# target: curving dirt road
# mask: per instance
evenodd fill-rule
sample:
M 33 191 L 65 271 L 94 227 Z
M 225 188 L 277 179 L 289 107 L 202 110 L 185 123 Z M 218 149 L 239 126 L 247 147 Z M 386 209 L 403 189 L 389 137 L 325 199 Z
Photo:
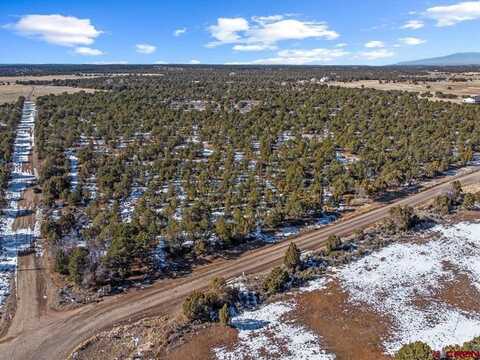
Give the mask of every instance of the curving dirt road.
M 45 309 L 36 316 L 24 317 L 24 302 L 19 302 L 16 316 L 6 336 L 0 340 L 0 359 L 44 360 L 65 359 L 75 347 L 101 330 L 122 322 L 135 320 L 147 316 L 175 311 L 185 297 L 193 290 L 205 287 L 214 276 L 229 278 L 248 273 L 262 272 L 280 263 L 289 242 L 285 241 L 248 252 L 234 260 L 221 260 L 196 269 L 190 275 L 183 278 L 162 280 L 150 288 L 108 298 L 97 304 L 92 304 L 67 312 L 57 312 Z M 457 179 L 465 185 L 480 183 L 480 171 L 473 173 L 449 178 L 439 185 L 360 215 L 341 221 L 312 232 L 298 236 L 293 241 L 303 250 L 318 250 L 323 247 L 328 236 L 332 234 L 344 236 L 356 229 L 363 228 L 388 216 L 390 208 L 397 205 L 405 205 L 416 206 L 429 200 L 449 189 L 451 182 Z M 25 273 L 20 271 L 19 276 Z M 18 322 L 22 322 L 20 327 Z

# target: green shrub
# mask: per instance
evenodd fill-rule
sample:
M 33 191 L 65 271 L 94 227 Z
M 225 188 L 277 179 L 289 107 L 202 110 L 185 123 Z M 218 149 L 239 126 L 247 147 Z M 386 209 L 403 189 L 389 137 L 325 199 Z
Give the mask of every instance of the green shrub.
M 225 318 L 220 317 L 226 315 L 221 313 L 223 308 L 227 306 L 227 313 L 229 305 L 235 301 L 237 293 L 235 289 L 229 288 L 223 278 L 214 278 L 211 283 L 208 289 L 202 292 L 198 291 L 195 291 L 188 296 L 184 302 L 182 307 L 183 313 L 187 318 L 188 320 L 193 321 L 197 320 L 202 321 L 211 321 L 216 320 L 216 313 L 218 315 L 220 322 L 224 322 Z
M 209 310 L 206 297 L 204 293 L 197 291 L 195 291 L 189 295 L 184 302 L 182 306 L 183 313 L 190 321 L 199 320 L 206 321 L 210 319 Z
M 342 244 L 341 238 L 335 235 L 330 235 L 327 240 L 327 253 L 338 250 L 341 248 Z
M 400 206 L 396 206 L 391 208 L 389 212 L 391 220 L 397 230 L 402 231 L 406 231 L 412 228 L 418 221 L 417 217 L 414 212 L 413 208 L 406 206 L 404 207 Z
M 419 341 L 411 343 L 402 346 L 402 347 L 395 355 L 395 360 L 434 360 L 433 352 L 430 346 L 422 342 Z
M 263 287 L 264 291 L 268 294 L 274 294 L 283 291 L 287 282 L 289 281 L 289 276 L 288 272 L 280 267 L 274 267 L 263 283 Z
M 449 196 L 445 195 L 440 195 L 435 198 L 433 206 L 435 211 L 443 215 L 449 214 L 452 211 L 453 207 L 453 202 Z
M 229 309 L 227 304 L 224 304 L 222 308 L 219 311 L 219 321 L 222 325 L 227 326 L 231 325 L 230 324 L 230 318 Z

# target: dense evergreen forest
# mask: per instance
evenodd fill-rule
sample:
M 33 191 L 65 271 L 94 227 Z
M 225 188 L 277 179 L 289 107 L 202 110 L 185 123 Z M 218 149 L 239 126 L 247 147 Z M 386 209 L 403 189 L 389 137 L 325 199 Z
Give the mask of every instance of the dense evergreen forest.
M 385 80 L 389 81 L 422 80 L 436 81 L 445 79 L 445 76 L 462 79 L 465 73 L 480 71 L 480 66 L 450 66 L 446 67 L 438 66 L 385 66 L 381 67 L 363 66 L 321 66 L 317 65 L 305 66 L 271 65 L 266 66 L 250 65 L 187 65 L 183 64 L 161 65 L 123 65 L 119 64 L 95 65 L 81 64 L 77 65 L 61 64 L 46 64 L 42 65 L 26 64 L 24 65 L 0 65 L 0 76 L 30 76 L 53 75 L 68 75 L 76 74 L 80 76 L 91 75 L 118 75 L 130 74 L 134 75 L 149 74 L 174 74 L 179 72 L 184 74 L 192 72 L 198 73 L 205 72 L 209 73 L 216 72 L 237 72 L 245 75 L 254 76 L 258 75 L 264 77 L 268 74 L 277 78 L 303 79 L 315 77 L 320 78 L 325 76 L 340 81 L 365 80 Z M 64 83 L 59 81 L 58 85 L 73 84 L 76 83 L 68 81 Z
M 11 160 L 13 152 L 13 146 L 15 138 L 15 130 L 21 118 L 21 116 L 24 99 L 22 96 L 16 103 L 10 104 L 8 103 L 0 105 L 0 208 L 3 207 L 5 199 L 4 197 L 10 174 L 9 164 Z
M 439 175 L 452 166 L 462 166 L 472 160 L 480 145 L 480 107 L 425 100 L 412 93 L 333 87 L 299 79 L 310 79 L 314 76 L 309 69 L 274 70 L 187 68 L 175 68 L 158 75 L 106 77 L 65 81 L 70 85 L 103 89 L 93 94 L 80 93 L 38 98 L 38 118 L 36 129 L 36 148 L 42 164 L 40 175 L 47 215 L 42 231 L 56 254 L 56 269 L 78 284 L 87 287 L 121 281 L 133 275 L 157 272 L 168 266 L 212 255 L 272 232 L 283 224 L 306 224 L 319 218 L 327 211 L 336 211 L 359 199 L 373 199 L 393 190 Z

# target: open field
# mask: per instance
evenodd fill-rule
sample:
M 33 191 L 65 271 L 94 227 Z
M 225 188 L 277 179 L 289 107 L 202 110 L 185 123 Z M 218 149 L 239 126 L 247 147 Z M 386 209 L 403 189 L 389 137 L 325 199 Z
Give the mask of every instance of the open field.
M 23 85 L 11 83 L 10 85 L 0 85 L 0 103 L 15 102 L 20 96 L 29 97 L 33 100 L 40 96 L 51 94 L 60 94 L 65 92 L 69 93 L 73 93 L 81 91 L 92 93 L 96 90 L 90 89 L 85 89 L 70 87 L 62 86 L 40 85 L 33 86 L 29 85 Z
M 367 80 L 348 82 L 331 82 L 330 85 L 352 88 L 359 88 L 364 87 L 387 91 L 394 90 L 425 93 L 426 92 L 430 92 L 433 96 L 429 99 L 447 101 L 457 103 L 462 103 L 463 97 L 476 94 L 480 94 L 480 79 L 476 79 L 468 82 L 442 81 L 434 82 L 420 82 L 416 83 L 410 82 L 380 82 L 377 80 Z M 445 94 L 450 94 L 457 95 L 458 99 L 446 99 L 435 96 L 435 92 L 441 92 Z

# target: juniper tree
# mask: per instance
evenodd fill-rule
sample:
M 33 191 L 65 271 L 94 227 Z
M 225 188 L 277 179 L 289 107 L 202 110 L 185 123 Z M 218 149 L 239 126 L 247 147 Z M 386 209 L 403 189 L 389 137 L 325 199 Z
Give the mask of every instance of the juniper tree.
M 219 321 L 222 325 L 227 326 L 229 326 L 231 321 L 230 319 L 229 308 L 227 304 L 224 304 L 222 308 L 219 311 L 218 318 L 219 316 Z
M 288 247 L 286 252 L 284 256 L 284 265 L 291 271 L 295 271 L 300 265 L 301 264 L 300 251 L 296 245 L 295 243 L 291 242 Z
M 417 342 L 410 343 L 402 346 L 399 351 L 395 355 L 395 360 L 432 360 L 434 359 L 433 355 L 433 351 L 429 345 L 420 341 L 415 341 Z
M 339 250 L 342 244 L 341 238 L 335 235 L 330 235 L 327 240 L 327 252 L 329 253 L 333 251 Z

